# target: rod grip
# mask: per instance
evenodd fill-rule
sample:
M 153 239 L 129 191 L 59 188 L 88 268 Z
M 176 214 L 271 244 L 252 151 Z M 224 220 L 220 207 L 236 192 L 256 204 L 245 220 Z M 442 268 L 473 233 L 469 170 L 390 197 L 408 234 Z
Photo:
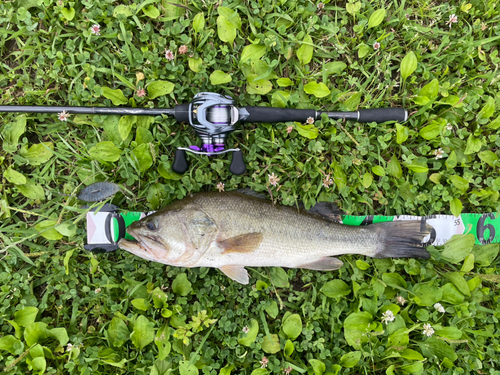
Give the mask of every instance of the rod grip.
M 373 122 L 381 123 L 389 121 L 396 121 L 403 122 L 407 120 L 408 116 L 407 111 L 403 108 L 377 108 L 375 109 L 367 109 L 359 110 L 359 117 L 358 122 L 364 123 Z
M 250 115 L 241 120 L 245 122 L 262 123 L 267 123 L 288 122 L 292 121 L 305 122 L 311 116 L 314 120 L 316 116 L 316 111 L 313 109 L 299 109 L 277 108 L 273 107 L 251 106 L 243 107 Z

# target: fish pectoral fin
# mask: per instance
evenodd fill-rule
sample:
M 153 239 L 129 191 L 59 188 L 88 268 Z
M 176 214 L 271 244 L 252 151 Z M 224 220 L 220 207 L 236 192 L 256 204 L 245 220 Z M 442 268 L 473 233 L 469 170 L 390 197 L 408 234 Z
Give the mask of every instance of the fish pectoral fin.
M 261 243 L 263 238 L 263 234 L 258 232 L 253 232 L 232 237 L 225 240 L 218 241 L 217 244 L 223 249 L 222 253 L 247 253 L 252 252 L 258 248 Z
M 243 266 L 235 265 L 227 265 L 219 268 L 224 274 L 233 280 L 240 283 L 245 285 L 249 283 L 249 276 L 247 271 Z
M 342 267 L 343 263 L 342 261 L 337 258 L 333 257 L 324 257 L 314 262 L 300 265 L 296 266 L 298 268 L 314 270 L 323 271 L 329 271 L 336 270 Z

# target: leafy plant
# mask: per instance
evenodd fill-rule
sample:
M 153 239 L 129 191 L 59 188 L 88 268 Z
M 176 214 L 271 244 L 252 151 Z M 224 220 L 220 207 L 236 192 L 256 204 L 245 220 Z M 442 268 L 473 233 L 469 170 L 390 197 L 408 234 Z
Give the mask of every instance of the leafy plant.
M 364 124 L 323 118 L 313 123 L 246 124 L 228 136 L 228 146 L 243 148 L 248 172 L 241 176 L 229 174 L 227 156 L 195 157 L 184 176 L 171 171 L 175 148 L 199 142 L 189 127 L 166 116 L 72 116 L 61 122 L 56 114 L 1 114 L 0 186 L 0 368 L 8 374 L 44 373 L 85 374 L 264 374 L 273 373 L 327 374 L 494 373 L 499 366 L 498 244 L 476 245 L 472 233 L 456 236 L 443 246 L 429 247 L 432 259 L 375 259 L 343 255 L 344 266 L 335 272 L 275 268 L 250 270 L 251 286 L 235 284 L 213 269 L 183 269 L 147 262 L 124 252 L 93 254 L 82 249 L 87 234 L 83 225 L 87 211 L 75 197 L 76 191 L 93 182 L 111 180 L 135 192 L 133 199 L 117 194 L 110 202 L 126 210 L 150 211 L 199 191 L 213 190 L 222 182 L 226 191 L 246 187 L 271 195 L 277 204 L 312 207 L 318 201 L 336 202 L 346 214 L 369 215 L 492 213 L 483 223 L 486 238 L 495 237 L 488 226 L 499 210 L 499 81 L 497 76 L 500 9 L 497 1 L 433 2 L 372 2 L 365 0 L 341 2 L 279 1 L 137 1 L 117 3 L 89 0 L 67 3 L 50 0 L 22 0 L 0 3 L 0 105 L 36 105 L 170 107 L 190 101 L 198 92 L 211 91 L 233 96 L 239 106 L 267 106 L 335 111 L 404 106 L 411 115 L 406 123 Z M 280 179 L 275 186 L 268 183 L 270 174 Z

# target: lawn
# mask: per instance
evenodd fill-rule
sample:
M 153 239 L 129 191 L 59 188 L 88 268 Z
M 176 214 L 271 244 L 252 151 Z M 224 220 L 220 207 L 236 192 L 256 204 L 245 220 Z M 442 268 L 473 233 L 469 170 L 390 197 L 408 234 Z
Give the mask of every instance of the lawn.
M 500 98 L 499 83 L 500 4 L 495 0 L 437 1 L 419 0 L 314 2 L 299 0 L 248 1 L 178 0 L 112 1 L 19 0 L 0 2 L 0 105 L 37 105 L 158 107 L 173 108 L 203 91 L 231 95 L 239 106 L 264 106 L 337 111 L 404 106 L 412 116 L 405 123 L 363 123 L 322 119 L 314 123 L 242 124 L 227 139 L 227 147 L 242 149 L 248 171 L 240 176 L 229 173 L 230 156 L 190 156 L 190 169 L 182 176 L 171 171 L 175 148 L 201 144 L 192 129 L 170 117 L 108 116 L 0 113 L 0 248 L 0 368 L 8 374 L 144 374 L 219 375 L 312 374 L 500 374 L 499 244 L 475 246 L 473 234 L 458 236 L 442 247 L 430 247 L 431 259 L 375 259 L 351 255 L 342 256 L 345 265 L 336 273 L 276 268 L 249 268 L 250 285 L 237 284 L 215 269 L 188 269 L 147 262 L 124 251 L 96 254 L 86 251 L 85 209 L 75 193 L 93 182 L 111 181 L 125 186 L 130 193 L 119 193 L 109 201 L 125 210 L 149 212 L 195 192 L 250 187 L 284 205 L 312 207 L 317 201 L 332 201 L 350 215 L 419 215 L 499 212 Z

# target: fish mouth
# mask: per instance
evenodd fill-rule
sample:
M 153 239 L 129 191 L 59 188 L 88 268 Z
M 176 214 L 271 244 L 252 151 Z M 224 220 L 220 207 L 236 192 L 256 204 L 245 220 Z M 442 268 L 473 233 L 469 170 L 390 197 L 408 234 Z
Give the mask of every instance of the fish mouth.
M 135 255 L 147 260 L 154 260 L 152 255 L 151 253 L 145 245 L 144 247 L 144 243 L 137 241 L 131 241 L 123 238 L 119 240 L 118 245 L 120 248 L 125 250 Z
M 139 234 L 133 233 L 129 233 L 138 241 L 132 241 L 121 239 L 118 244 L 120 247 L 132 253 L 133 254 L 145 259 L 160 262 L 165 254 L 159 254 L 162 250 L 167 252 L 167 247 L 160 241 L 156 238 Z

